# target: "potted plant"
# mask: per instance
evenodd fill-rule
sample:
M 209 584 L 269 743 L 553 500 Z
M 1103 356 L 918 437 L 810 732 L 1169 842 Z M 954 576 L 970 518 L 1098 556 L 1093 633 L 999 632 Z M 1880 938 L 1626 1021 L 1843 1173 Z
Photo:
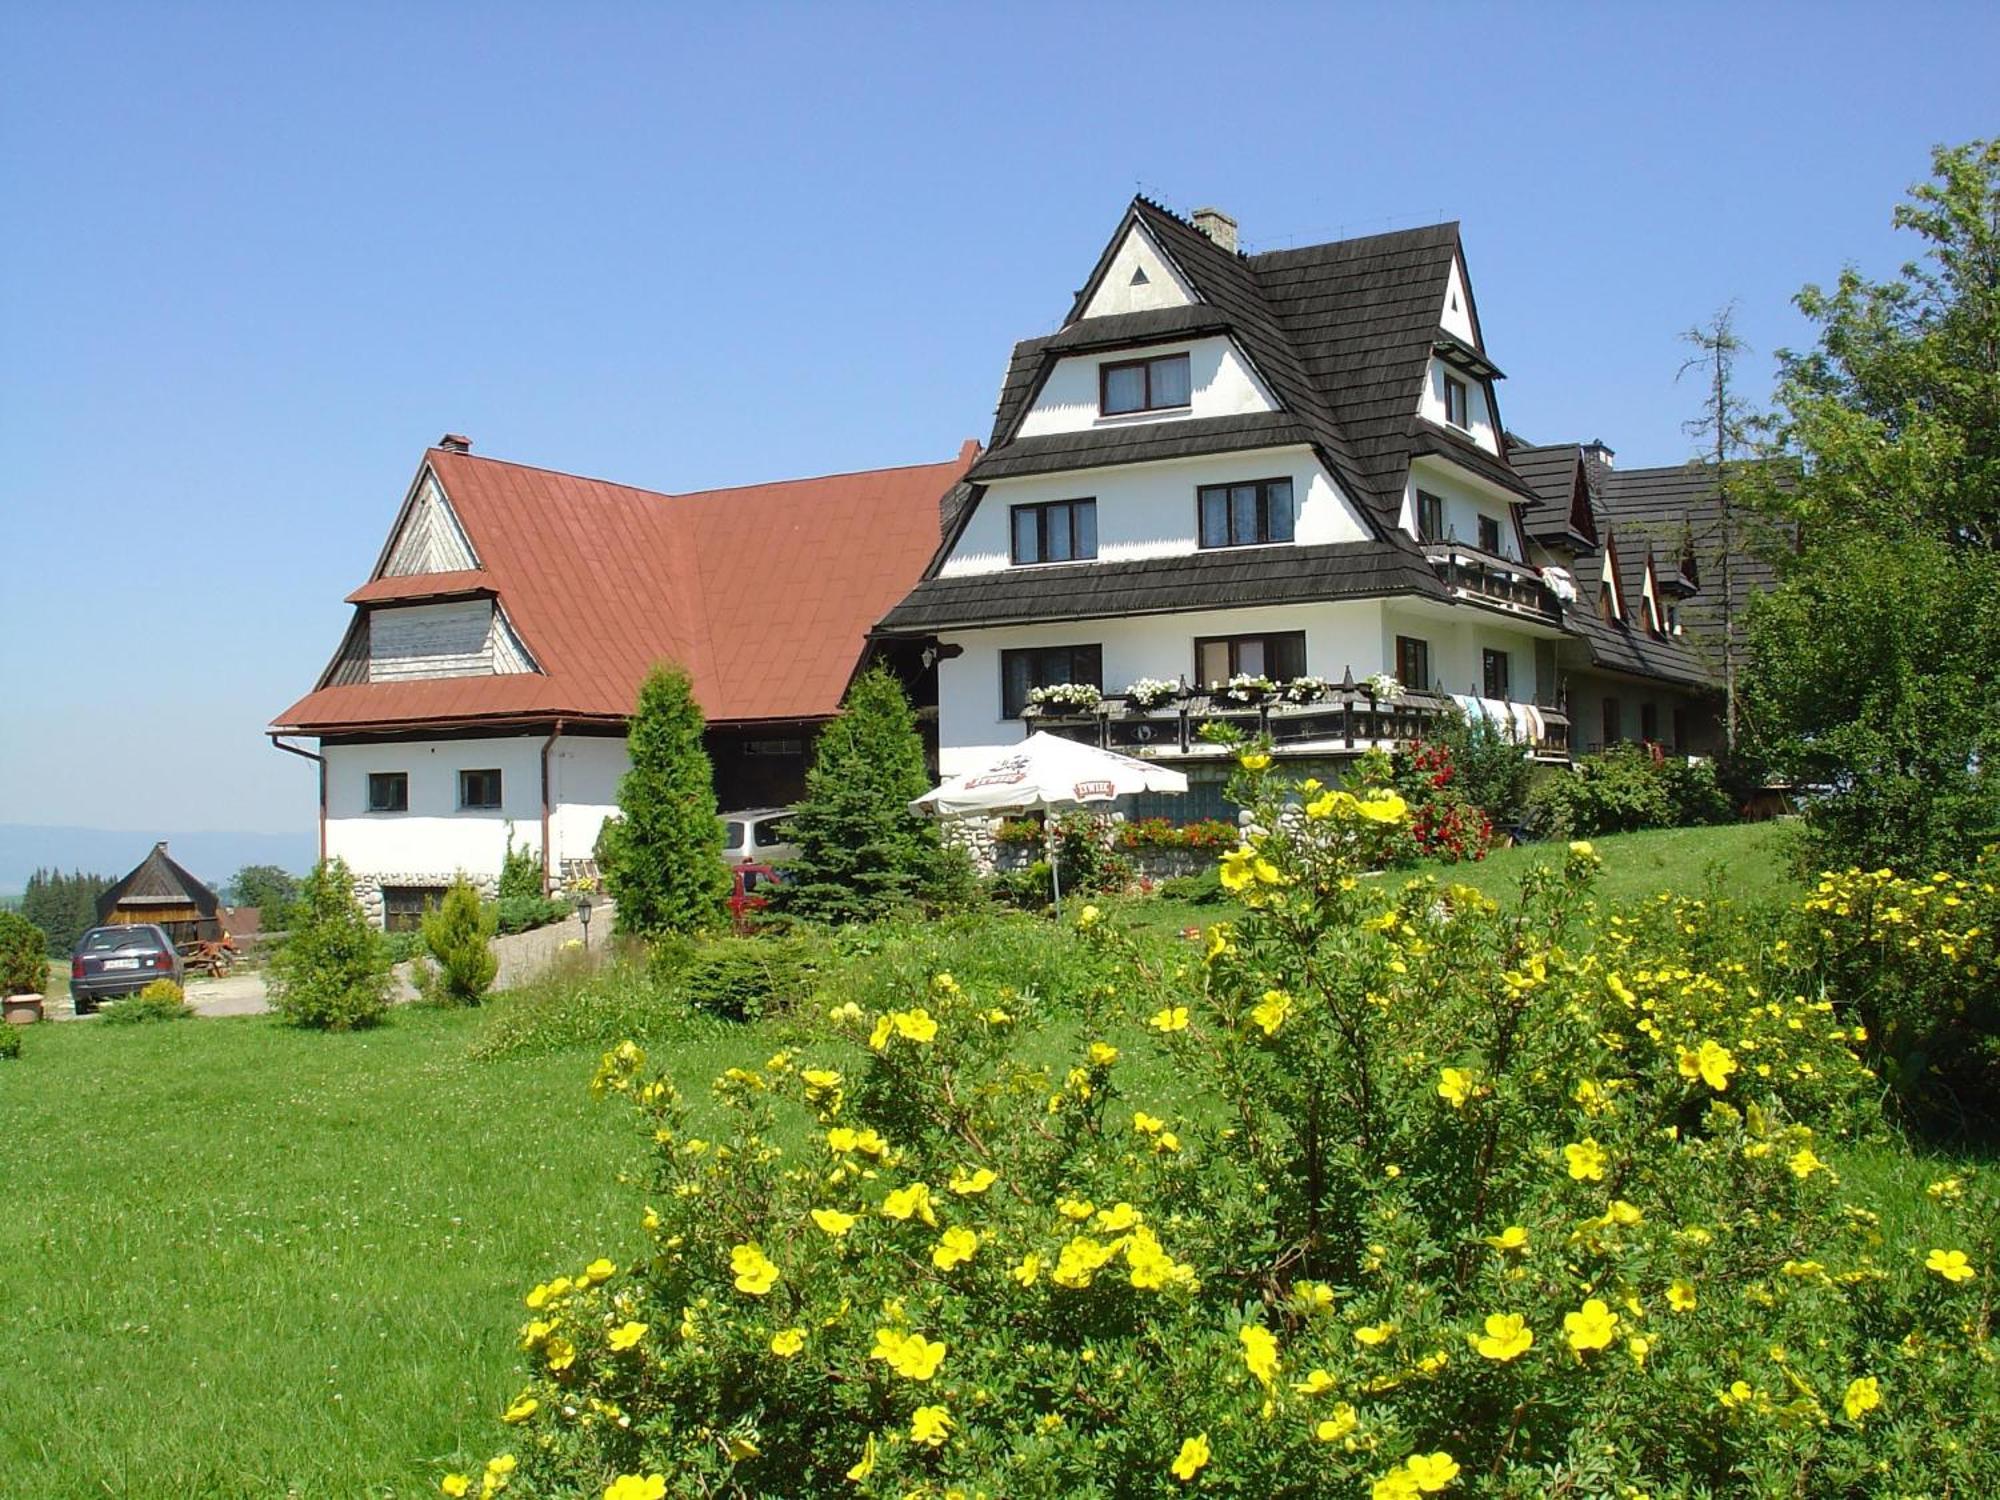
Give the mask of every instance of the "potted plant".
M 1212 687 L 1212 695 L 1222 701 L 1243 706 L 1255 706 L 1263 702 L 1276 689 L 1276 684 L 1270 679 L 1261 675 L 1239 673 L 1234 675 L 1218 688 Z
M 1149 712 L 1176 700 L 1181 696 L 1182 689 L 1179 683 L 1160 679 L 1140 678 L 1126 688 L 1124 697 L 1136 708 Z
M 1029 706 L 1047 715 L 1088 714 L 1095 711 L 1102 698 L 1101 689 L 1090 683 L 1061 683 L 1031 689 L 1028 698 Z
M 1374 674 L 1364 680 L 1363 686 L 1370 696 L 1380 703 L 1395 703 L 1404 696 L 1404 687 L 1393 674 L 1383 672 Z
M 16 1025 L 31 1024 L 43 1018 L 43 990 L 47 973 L 45 954 L 46 939 L 41 929 L 14 912 L 0 912 L 0 997 L 4 997 L 4 1019 Z
M 1310 675 L 1303 675 L 1287 681 L 1280 690 L 1282 701 L 1290 705 L 1304 706 L 1318 702 L 1328 694 L 1329 686 L 1323 678 Z

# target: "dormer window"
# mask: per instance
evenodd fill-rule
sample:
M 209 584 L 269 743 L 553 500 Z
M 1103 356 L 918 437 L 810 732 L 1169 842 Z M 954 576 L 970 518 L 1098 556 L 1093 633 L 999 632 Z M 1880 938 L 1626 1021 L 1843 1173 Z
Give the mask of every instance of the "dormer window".
M 1198 488 L 1199 546 L 1213 548 L 1291 542 L 1294 538 L 1292 482 L 1288 477 Z
M 1145 359 L 1102 364 L 1100 368 L 1100 413 L 1107 416 L 1189 407 L 1191 400 L 1190 355 L 1181 353 Z
M 1452 426 L 1461 430 L 1469 430 L 1469 403 L 1467 382 L 1447 373 L 1442 376 L 1445 411 L 1447 422 Z
M 1089 560 L 1098 556 L 1094 498 L 1049 503 L 1018 505 L 1011 507 L 1012 562 L 1017 565 Z
M 1478 545 L 1481 550 L 1496 556 L 1501 553 L 1501 540 L 1500 525 L 1497 519 L 1481 513 L 1478 517 Z
M 1444 540 L 1443 501 L 1440 496 L 1419 490 L 1416 497 L 1418 535 L 1420 540 L 1426 542 L 1440 542 Z

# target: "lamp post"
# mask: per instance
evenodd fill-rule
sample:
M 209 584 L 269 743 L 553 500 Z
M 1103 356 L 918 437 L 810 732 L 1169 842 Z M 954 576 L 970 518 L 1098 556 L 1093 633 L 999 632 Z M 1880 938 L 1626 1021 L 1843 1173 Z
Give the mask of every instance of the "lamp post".
M 587 891 L 579 893 L 576 899 L 575 908 L 583 929 L 583 945 L 587 951 L 589 944 L 589 931 L 593 905 L 591 894 Z

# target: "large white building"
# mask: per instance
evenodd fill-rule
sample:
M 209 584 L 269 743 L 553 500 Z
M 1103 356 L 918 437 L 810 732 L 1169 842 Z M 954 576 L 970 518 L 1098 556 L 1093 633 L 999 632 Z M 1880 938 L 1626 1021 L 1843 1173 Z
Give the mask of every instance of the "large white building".
M 935 663 L 939 758 L 945 774 L 1041 726 L 1181 762 L 1196 773 L 1197 792 L 1179 811 L 1210 812 L 1226 757 L 1197 733 L 1210 718 L 1270 732 L 1282 756 L 1335 759 L 1408 738 L 1454 707 L 1502 719 L 1551 761 L 1583 743 L 1565 706 L 1576 684 L 1603 680 L 1644 712 L 1651 739 L 1692 747 L 1710 676 L 1667 611 L 1689 580 L 1656 576 L 1651 542 L 1624 560 L 1598 528 L 1610 467 L 1602 450 L 1540 448 L 1532 483 L 1509 459 L 1522 445 L 1507 437 L 1456 224 L 1253 255 L 1238 252 L 1234 221 L 1211 209 L 1185 220 L 1142 198 L 1128 209 L 1057 333 L 1016 346 L 988 446 L 950 500 L 947 538 L 921 580 L 877 628 L 882 638 L 920 644 Z M 1076 703 L 1078 685 L 1104 695 L 1095 710 Z M 1132 686 L 1175 683 L 1169 699 Z M 1034 700 L 1061 687 L 1069 705 Z

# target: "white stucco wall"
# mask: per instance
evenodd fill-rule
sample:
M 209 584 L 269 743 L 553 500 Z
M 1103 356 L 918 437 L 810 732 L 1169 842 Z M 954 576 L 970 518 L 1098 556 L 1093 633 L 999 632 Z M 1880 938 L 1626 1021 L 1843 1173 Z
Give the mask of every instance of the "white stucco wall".
M 507 821 L 513 820 L 517 845 L 525 840 L 539 848 L 541 803 L 540 750 L 544 735 L 500 738 L 325 746 L 327 785 L 327 855 L 344 859 L 357 874 L 399 872 L 497 874 L 504 855 Z M 495 768 L 502 772 L 502 807 L 497 810 L 458 810 L 458 771 Z M 370 772 L 408 773 L 408 812 L 369 813 L 366 783 Z
M 1383 670 L 1394 671 L 1396 636 L 1409 636 L 1429 642 L 1432 688 L 1440 693 L 1483 695 L 1483 650 L 1505 650 L 1509 656 L 1510 698 L 1517 702 L 1534 702 L 1553 697 L 1553 683 L 1545 693 L 1537 678 L 1535 636 L 1527 632 L 1509 629 L 1490 615 L 1463 607 L 1442 614 L 1439 607 L 1430 608 L 1392 600 L 1384 606 L 1382 621 Z
M 1493 417 L 1484 386 L 1480 381 L 1455 370 L 1451 374 L 1467 385 L 1467 427 L 1462 429 L 1478 447 L 1497 454 L 1499 450 Z M 1420 402 L 1419 415 L 1432 422 L 1448 426 L 1444 396 L 1444 376 L 1448 367 L 1434 355 L 1430 362 L 1428 375 Z
M 1516 561 L 1523 561 L 1511 505 L 1489 495 L 1444 463 L 1420 459 L 1413 461 L 1406 486 L 1400 525 L 1411 537 L 1419 537 L 1417 497 L 1418 490 L 1440 497 L 1446 535 L 1469 547 L 1478 545 L 1478 518 L 1483 515 L 1494 519 L 1500 528 L 1501 555 Z
M 1192 419 L 1279 411 L 1280 405 L 1238 347 L 1226 335 L 1062 359 L 1054 368 L 1022 420 L 1017 434 L 1022 437 Z M 1189 355 L 1190 403 L 1187 408 L 1106 416 L 1099 415 L 1101 366 L 1182 353 Z
M 1126 235 L 1083 316 L 1092 317 L 1191 304 L 1197 300 L 1190 287 L 1166 259 L 1143 228 L 1135 225 Z M 1144 271 L 1145 284 L 1132 285 L 1135 270 Z
M 1011 627 L 944 635 L 944 642 L 963 646 L 963 654 L 939 664 L 939 729 L 941 773 L 949 775 L 993 749 L 1017 742 L 1026 734 L 1022 721 L 1002 718 L 1000 652 L 1041 645 L 1100 644 L 1103 651 L 1104 690 L 1117 693 L 1139 678 L 1192 679 L 1195 671 L 1194 643 L 1197 638 L 1304 630 L 1308 672 L 1337 680 L 1350 665 L 1358 678 L 1384 669 L 1381 601 L 1365 600 Z
M 604 819 L 617 811 L 617 787 L 630 765 L 624 737 L 560 737 L 551 756 L 551 870 L 560 873 L 563 861 L 590 859 Z
M 1444 304 L 1440 311 L 1440 324 L 1445 330 L 1468 344 L 1478 346 L 1471 311 L 1471 305 L 1461 262 L 1454 258 L 1450 272 Z
M 1197 491 L 1204 485 L 1286 477 L 1292 481 L 1295 510 L 1295 541 L 1292 545 L 1366 540 L 1370 534 L 1359 515 L 1309 449 L 1301 446 L 992 482 L 940 572 L 945 576 L 993 572 L 1010 568 L 1009 511 L 1013 505 L 1077 498 L 1095 498 L 1099 562 L 1186 555 L 1198 551 Z

